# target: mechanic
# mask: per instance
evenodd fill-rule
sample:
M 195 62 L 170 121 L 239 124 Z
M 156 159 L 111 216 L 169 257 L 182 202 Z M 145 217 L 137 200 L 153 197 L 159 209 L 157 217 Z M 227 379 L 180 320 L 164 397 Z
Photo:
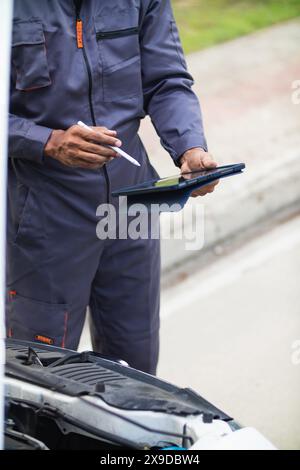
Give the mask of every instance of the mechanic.
M 9 131 L 7 287 L 7 336 L 72 349 L 77 349 L 85 319 L 86 307 L 90 306 L 92 342 L 94 350 L 109 356 L 123 359 L 133 367 L 152 374 L 156 373 L 159 348 L 160 249 L 159 240 L 129 239 L 99 240 L 96 235 L 96 210 L 100 203 L 112 202 L 110 192 L 120 187 L 134 184 L 157 177 L 138 134 L 141 119 L 149 114 L 164 147 L 182 171 L 216 167 L 216 163 L 207 151 L 199 103 L 191 88 L 193 81 L 188 72 L 169 0 L 42 0 L 15 0 L 13 31 Z M 120 158 L 108 145 L 120 146 L 140 162 L 140 167 L 133 166 L 125 158 Z M 93 127 L 92 133 L 75 124 L 80 120 Z M 215 189 L 212 184 L 207 191 Z

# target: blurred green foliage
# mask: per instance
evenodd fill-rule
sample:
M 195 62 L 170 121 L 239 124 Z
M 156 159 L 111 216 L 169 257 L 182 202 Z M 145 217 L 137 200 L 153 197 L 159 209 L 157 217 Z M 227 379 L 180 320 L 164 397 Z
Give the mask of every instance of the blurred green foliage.
M 180 32 L 181 39 L 186 53 L 201 49 L 246 34 L 275 23 L 287 20 L 294 17 L 300 16 L 300 0 L 172 0 L 174 12 Z

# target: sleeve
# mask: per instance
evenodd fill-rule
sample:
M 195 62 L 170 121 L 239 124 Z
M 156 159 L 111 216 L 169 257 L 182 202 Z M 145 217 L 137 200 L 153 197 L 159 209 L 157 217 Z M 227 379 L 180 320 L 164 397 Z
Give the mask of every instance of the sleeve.
M 176 24 L 173 15 L 170 0 L 150 0 L 147 5 L 147 9 L 142 20 L 140 35 L 141 53 L 142 74 L 145 111 L 150 117 L 163 146 L 169 153 L 177 165 L 180 156 L 187 150 L 194 147 L 200 147 L 207 151 L 207 146 L 203 126 L 200 105 L 197 97 L 192 90 L 193 80 L 188 72 Z
M 35 124 L 33 121 L 19 117 L 13 114 L 9 114 L 9 156 L 12 158 L 20 158 L 42 163 L 44 158 L 44 148 L 52 132 L 52 129 Z

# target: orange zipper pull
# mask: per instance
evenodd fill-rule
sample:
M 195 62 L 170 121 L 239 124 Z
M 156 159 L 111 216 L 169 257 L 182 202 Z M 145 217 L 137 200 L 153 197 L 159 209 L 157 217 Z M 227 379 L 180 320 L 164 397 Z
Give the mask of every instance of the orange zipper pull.
M 79 49 L 83 48 L 83 25 L 82 20 L 78 19 L 76 21 L 76 30 L 77 46 Z

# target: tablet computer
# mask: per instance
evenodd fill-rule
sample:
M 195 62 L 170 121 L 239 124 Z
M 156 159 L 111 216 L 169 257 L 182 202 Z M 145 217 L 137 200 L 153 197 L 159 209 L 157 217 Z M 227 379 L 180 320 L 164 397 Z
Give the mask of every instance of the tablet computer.
M 125 196 L 152 193 L 171 191 L 196 187 L 203 186 L 221 178 L 239 173 L 245 168 L 245 164 L 242 163 L 221 166 L 211 170 L 207 170 L 195 171 L 187 173 L 183 173 L 175 176 L 152 180 L 141 183 L 134 186 L 125 187 L 112 192 L 112 196 Z

